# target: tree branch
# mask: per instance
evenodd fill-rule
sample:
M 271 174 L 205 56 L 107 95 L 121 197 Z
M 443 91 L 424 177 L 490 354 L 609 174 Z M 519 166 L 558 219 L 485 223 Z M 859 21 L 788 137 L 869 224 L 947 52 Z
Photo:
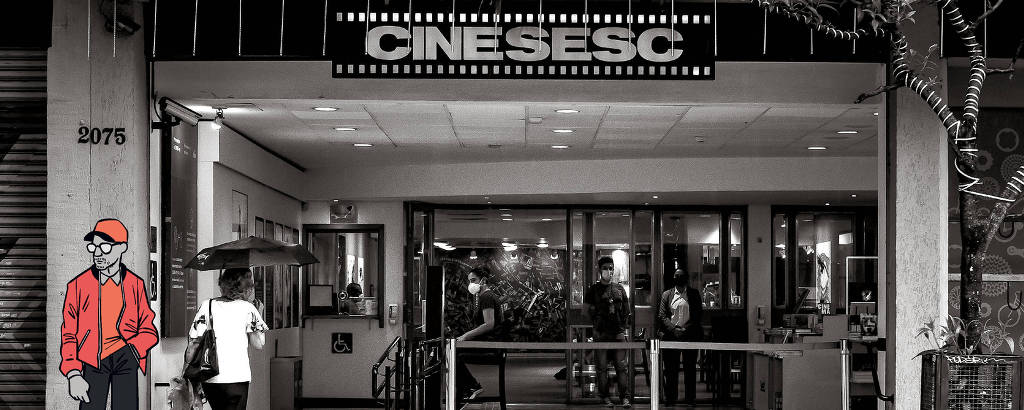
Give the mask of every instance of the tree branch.
M 872 30 L 859 29 L 851 30 L 844 30 L 836 28 L 832 23 L 825 21 L 816 21 L 805 13 L 799 12 L 792 7 L 778 0 L 750 0 L 760 7 L 774 13 L 779 14 L 806 25 L 817 31 L 824 33 L 827 38 L 847 40 L 853 40 L 867 38 L 886 38 L 891 37 L 891 33 L 881 28 L 877 28 Z
M 969 26 L 973 29 L 976 28 L 979 24 L 987 18 L 997 9 L 1001 6 L 1004 0 L 998 0 L 996 4 L 990 8 L 977 18 L 977 20 Z M 988 4 L 988 0 L 986 0 L 986 4 Z
M 960 122 L 940 96 L 934 85 L 923 80 L 914 70 L 910 68 L 907 56 L 909 45 L 905 37 L 901 34 L 897 34 L 893 44 L 893 67 L 894 78 L 904 86 L 908 87 L 925 100 L 928 105 L 939 118 L 946 129 L 951 138 L 955 139 L 963 131 L 959 131 Z
M 1022 37 L 1015 52 L 1014 53 L 1010 63 L 1007 68 L 999 69 L 988 69 L 987 72 L 994 74 L 1010 74 L 1009 77 L 1012 81 L 1014 75 L 1015 67 L 1018 58 L 1021 54 L 1022 50 L 1024 50 L 1024 37 Z
M 884 85 L 880 86 L 874 90 L 860 94 L 855 101 L 855 104 L 858 104 L 869 98 L 888 92 L 896 90 L 904 86 L 903 84 L 895 84 L 893 85 Z
M 1024 164 L 1015 171 L 1003 189 L 1000 197 L 1008 201 L 1000 201 L 995 205 L 989 218 L 989 222 L 980 250 L 982 255 L 986 252 L 989 245 L 1004 221 L 1010 208 L 1020 202 L 1024 199 L 1024 195 L 1021 195 L 1024 190 Z
M 976 123 L 979 110 L 981 89 L 987 73 L 986 61 L 981 44 L 977 40 L 974 30 L 965 20 L 955 0 L 939 0 L 939 4 L 952 27 L 964 43 L 970 56 L 971 65 L 969 83 L 964 103 L 963 125 L 972 130 L 976 129 Z

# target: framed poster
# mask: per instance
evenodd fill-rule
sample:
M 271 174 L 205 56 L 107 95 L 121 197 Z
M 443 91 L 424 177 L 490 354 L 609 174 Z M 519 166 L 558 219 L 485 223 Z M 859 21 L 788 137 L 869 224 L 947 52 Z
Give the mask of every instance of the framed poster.
M 180 126 L 161 132 L 161 189 L 162 195 L 161 212 L 163 218 L 161 268 L 162 276 L 161 335 L 167 337 L 181 337 L 186 335 L 197 308 L 197 271 L 183 266 L 197 254 L 197 160 L 196 151 L 198 139 L 197 127 Z
M 248 223 L 248 199 L 247 195 L 241 192 L 232 190 L 232 237 L 234 241 L 248 236 L 249 231 L 247 221 Z

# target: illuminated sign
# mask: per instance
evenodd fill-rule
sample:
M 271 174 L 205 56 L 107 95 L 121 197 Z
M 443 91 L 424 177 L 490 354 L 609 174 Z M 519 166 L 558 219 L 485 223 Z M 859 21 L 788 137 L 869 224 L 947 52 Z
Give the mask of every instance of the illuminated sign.
M 340 78 L 504 78 L 714 80 L 714 15 L 703 7 L 696 12 L 670 15 L 656 14 L 501 13 L 387 12 L 339 11 L 334 14 L 335 30 L 330 31 L 332 40 L 348 39 L 342 52 L 335 50 L 333 57 L 334 76 Z

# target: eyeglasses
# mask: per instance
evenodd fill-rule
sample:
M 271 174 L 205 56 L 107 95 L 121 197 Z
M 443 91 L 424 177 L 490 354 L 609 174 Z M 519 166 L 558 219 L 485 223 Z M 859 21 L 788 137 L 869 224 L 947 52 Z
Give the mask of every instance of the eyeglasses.
M 113 243 L 100 243 L 98 247 L 103 254 L 108 254 L 112 251 Z M 86 247 L 88 252 L 94 253 L 97 248 L 97 245 L 92 243 L 88 243 Z

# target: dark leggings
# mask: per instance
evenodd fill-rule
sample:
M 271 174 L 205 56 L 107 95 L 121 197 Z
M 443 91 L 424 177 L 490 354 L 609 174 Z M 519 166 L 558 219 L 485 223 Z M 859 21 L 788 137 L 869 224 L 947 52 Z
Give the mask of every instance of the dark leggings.
M 203 389 L 212 410 L 230 410 L 235 409 L 242 410 L 246 409 L 248 392 L 249 382 L 241 382 L 237 383 L 203 383 Z

